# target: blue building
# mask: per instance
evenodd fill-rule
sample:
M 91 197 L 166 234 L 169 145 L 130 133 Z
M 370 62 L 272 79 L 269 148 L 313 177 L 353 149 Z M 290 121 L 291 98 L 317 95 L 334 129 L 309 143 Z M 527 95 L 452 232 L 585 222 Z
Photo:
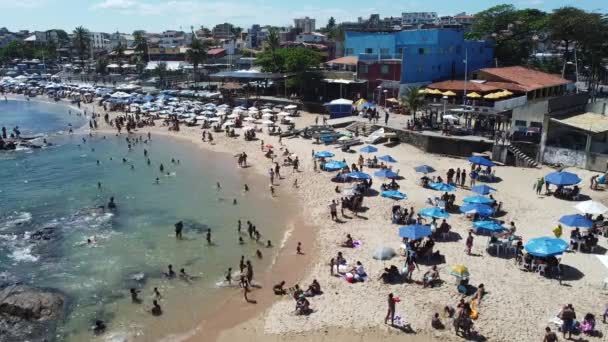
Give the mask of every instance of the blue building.
M 402 60 L 401 77 L 401 89 L 413 85 L 417 86 L 443 80 L 462 78 L 465 72 L 465 59 L 468 60 L 468 71 L 471 72 L 475 70 L 492 66 L 494 55 L 494 48 L 489 42 L 465 40 L 463 32 L 455 29 L 421 29 L 387 33 L 353 32 L 346 32 L 345 39 L 345 56 L 355 56 L 359 58 L 359 62 L 374 60 L 397 59 Z

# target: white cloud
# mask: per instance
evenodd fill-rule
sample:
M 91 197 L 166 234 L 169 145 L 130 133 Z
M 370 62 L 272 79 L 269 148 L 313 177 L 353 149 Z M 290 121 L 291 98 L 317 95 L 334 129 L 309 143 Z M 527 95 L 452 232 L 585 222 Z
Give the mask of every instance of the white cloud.
M 30 9 L 37 8 L 46 4 L 48 0 L 17 0 L 19 1 L 11 0 L 0 0 L 0 8 L 11 8 Z
M 105 0 L 92 6 L 93 9 L 118 10 L 123 10 L 131 8 L 133 8 L 139 5 L 136 0 Z

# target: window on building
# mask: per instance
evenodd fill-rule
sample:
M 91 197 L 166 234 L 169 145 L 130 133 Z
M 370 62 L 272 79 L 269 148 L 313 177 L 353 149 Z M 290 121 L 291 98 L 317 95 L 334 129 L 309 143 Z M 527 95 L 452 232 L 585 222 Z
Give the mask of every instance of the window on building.
M 373 52 L 373 48 L 366 48 L 365 51 L 366 54 L 372 54 Z
M 425 49 L 423 48 L 419 48 L 418 50 L 418 54 L 420 55 L 424 55 L 425 53 Z
M 380 50 L 380 54 L 382 55 L 386 55 L 389 54 L 389 49 L 387 48 L 381 48 Z
M 388 74 L 389 72 L 389 66 L 387 65 L 382 65 L 381 68 L 381 73 L 384 74 Z
M 520 126 L 525 127 L 527 126 L 527 122 L 524 120 L 515 120 L 515 126 Z
M 404 48 L 400 47 L 401 48 L 397 48 L 397 54 L 402 55 L 403 55 L 404 51 Z
M 363 63 L 360 67 L 359 65 L 359 73 L 365 74 L 368 73 L 368 65 L 364 64 Z
M 541 122 L 537 122 L 531 121 L 530 123 L 530 127 L 542 128 L 542 124 Z
M 354 52 L 353 48 L 348 48 L 345 51 L 347 56 L 348 55 L 353 55 L 354 53 Z

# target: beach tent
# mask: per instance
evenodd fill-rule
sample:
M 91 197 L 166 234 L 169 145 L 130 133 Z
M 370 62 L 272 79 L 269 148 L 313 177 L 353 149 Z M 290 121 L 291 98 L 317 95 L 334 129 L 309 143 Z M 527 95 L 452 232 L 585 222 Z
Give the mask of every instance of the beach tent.
M 394 199 L 399 200 L 407 198 L 407 195 L 404 193 L 394 190 L 388 190 L 386 191 L 382 191 L 381 194 L 382 197 L 385 197 Z
M 486 217 L 490 216 L 494 213 L 494 209 L 491 207 L 487 205 L 483 204 L 467 204 L 460 206 L 460 209 L 461 213 L 470 214 L 478 214 L 479 216 Z
M 422 173 L 425 174 L 431 173 L 436 171 L 435 170 L 433 167 L 426 165 L 422 165 L 414 168 L 416 172 Z
M 418 240 L 431 235 L 432 233 L 430 226 L 424 225 L 408 225 L 410 226 L 399 227 L 399 236 L 403 238 L 407 238 L 411 240 Z
M 506 227 L 502 226 L 499 222 L 492 220 L 484 220 L 480 221 L 477 221 L 473 223 L 474 227 L 478 230 L 485 230 L 493 233 L 496 232 L 500 232 L 508 230 Z
M 437 191 L 448 192 L 454 191 L 456 188 L 455 186 L 450 184 L 444 183 L 432 183 L 433 182 L 429 183 L 429 185 L 430 188 Z
M 382 170 L 381 170 L 374 173 L 374 176 L 381 178 L 385 178 L 394 179 L 399 177 L 400 176 L 396 173 L 390 170 L 386 169 Z
M 549 237 L 542 237 L 529 240 L 524 247 L 526 251 L 530 254 L 534 256 L 541 257 L 545 257 L 559 255 L 566 251 L 569 246 L 567 242 L 561 239 Z
M 378 157 L 378 159 L 384 161 L 392 163 L 394 163 L 398 161 L 391 156 L 389 155 L 383 155 L 385 156 Z
M 491 167 L 496 165 L 491 161 L 481 156 L 473 156 L 468 158 L 468 161 L 476 165 L 487 166 Z
M 567 226 L 572 227 L 590 228 L 593 227 L 593 221 L 582 215 L 578 214 L 575 214 L 571 215 L 566 215 L 562 216 L 559 220 L 559 222 Z
M 315 159 L 316 158 L 330 158 L 334 156 L 334 153 L 327 151 L 321 151 L 314 154 Z
M 354 179 L 361 180 L 371 179 L 371 177 L 369 174 L 361 172 L 351 172 L 344 175 L 346 176 L 346 177 Z
M 394 249 L 390 247 L 385 246 L 383 247 L 376 248 L 372 255 L 374 259 L 379 260 L 388 260 L 392 258 L 396 255 L 396 253 Z
M 365 153 L 374 153 L 378 151 L 378 149 L 377 148 L 370 145 L 369 145 L 360 149 L 360 152 Z
M 450 215 L 443 209 L 438 207 L 429 207 L 431 208 L 426 208 L 419 211 L 419 214 L 422 216 L 434 218 L 444 219 L 445 218 L 449 218 Z
M 575 208 L 583 213 L 587 214 L 598 215 L 606 213 L 608 210 L 608 208 L 602 204 L 598 202 L 596 202 L 589 200 L 590 201 L 585 201 L 580 203 L 575 206 Z
M 346 117 L 352 115 L 352 111 L 353 101 L 345 99 L 337 99 L 323 105 L 328 108 L 330 114 L 330 118 L 332 119 Z
M 559 185 L 563 185 L 565 186 L 577 184 L 581 182 L 581 179 L 575 174 L 568 172 L 563 171 L 559 172 L 554 172 L 549 174 L 545 176 L 545 181 L 550 184 Z
M 484 184 L 482 185 L 477 185 L 471 188 L 471 191 L 477 193 L 481 195 L 486 195 L 490 193 L 492 191 L 496 191 L 496 189 Z
M 494 202 L 495 201 L 487 197 L 481 196 L 471 196 L 463 199 L 463 203 L 464 202 L 468 204 L 490 204 Z

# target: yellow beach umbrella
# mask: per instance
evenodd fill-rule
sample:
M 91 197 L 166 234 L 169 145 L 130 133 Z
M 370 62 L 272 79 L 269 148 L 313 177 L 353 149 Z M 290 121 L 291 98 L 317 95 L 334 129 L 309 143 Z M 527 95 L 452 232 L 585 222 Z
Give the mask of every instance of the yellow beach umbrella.
M 507 90 L 503 90 L 501 93 L 505 96 L 509 96 L 513 95 L 513 93 Z
M 367 103 L 368 102 L 364 99 L 362 98 L 358 100 L 354 103 L 355 106 L 359 106 Z
M 442 95 L 447 96 L 454 96 L 457 94 L 451 91 L 445 91 L 447 92 L 443 92 Z
M 338 141 L 344 141 L 349 140 L 352 138 L 347 136 L 343 136 L 339 138 Z
M 424 94 L 428 93 L 428 89 L 420 89 L 418 92 L 418 93 L 423 94 Z
M 489 93 L 491 94 L 487 94 L 482 97 L 485 99 L 494 99 L 498 98 L 497 95 L 499 93 Z
M 443 93 L 439 90 L 435 89 L 427 89 L 426 92 L 428 94 L 441 94 Z
M 467 97 L 470 98 L 480 98 L 481 96 L 481 95 L 475 92 L 467 94 Z
M 461 278 L 468 278 L 469 276 L 469 272 L 467 267 L 463 265 L 453 265 L 450 270 L 450 274 L 456 277 Z

